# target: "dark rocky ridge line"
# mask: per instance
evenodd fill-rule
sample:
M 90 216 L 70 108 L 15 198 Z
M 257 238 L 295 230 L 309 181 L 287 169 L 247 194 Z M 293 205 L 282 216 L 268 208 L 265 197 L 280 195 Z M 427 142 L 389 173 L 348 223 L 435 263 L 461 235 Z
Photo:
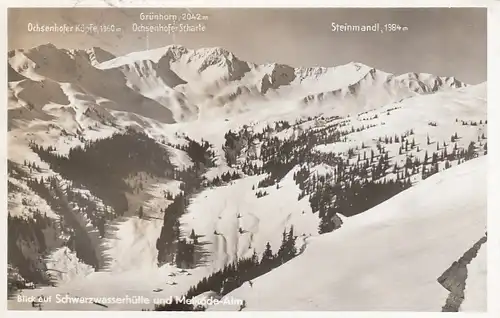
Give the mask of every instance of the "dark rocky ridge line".
M 450 292 L 445 304 L 442 308 L 442 312 L 456 312 L 460 311 L 460 307 L 466 297 L 464 293 L 468 276 L 468 271 L 467 267 L 477 255 L 480 248 L 487 240 L 487 235 L 485 235 L 460 257 L 459 260 L 454 262 L 437 280 L 440 284 Z

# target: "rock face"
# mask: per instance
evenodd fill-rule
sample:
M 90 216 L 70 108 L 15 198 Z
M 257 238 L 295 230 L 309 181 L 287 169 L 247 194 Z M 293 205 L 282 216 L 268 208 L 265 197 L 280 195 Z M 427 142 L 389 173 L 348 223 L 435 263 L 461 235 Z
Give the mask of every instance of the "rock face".
M 466 251 L 462 257 L 457 261 L 454 262 L 438 279 L 439 283 L 450 292 L 445 304 L 442 309 L 443 312 L 458 312 L 462 303 L 464 300 L 464 293 L 468 272 L 467 267 L 477 255 L 480 248 L 487 240 L 487 236 L 486 235 L 479 240 L 479 241 L 475 243 L 473 247 Z
M 296 79 L 295 69 L 287 65 L 273 64 L 272 69 L 269 74 L 265 74 L 262 80 L 262 85 L 261 90 L 262 94 L 266 94 L 269 89 L 276 89 L 282 86 L 288 85 Z

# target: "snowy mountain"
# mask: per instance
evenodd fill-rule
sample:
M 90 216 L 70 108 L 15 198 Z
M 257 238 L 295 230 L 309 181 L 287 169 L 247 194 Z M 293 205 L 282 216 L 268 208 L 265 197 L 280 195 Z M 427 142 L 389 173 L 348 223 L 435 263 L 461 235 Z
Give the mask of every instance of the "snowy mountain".
M 137 52 L 114 58 L 112 54 L 97 48 L 86 50 L 70 50 L 60 49 L 49 43 L 31 49 L 9 52 L 9 66 L 14 70 L 8 80 L 19 84 L 19 74 L 35 81 L 44 80 L 68 85 L 80 94 L 74 97 L 80 101 L 90 101 L 104 108 L 129 112 L 168 123 L 200 118 L 213 118 L 254 110 L 256 102 L 271 107 L 277 98 L 281 101 L 294 104 L 299 108 L 311 104 L 323 104 L 336 105 L 336 113 L 344 115 L 354 110 L 365 111 L 412 96 L 463 87 L 463 83 L 453 78 L 440 77 L 427 74 L 407 74 L 395 76 L 359 63 L 353 63 L 336 67 L 295 68 L 281 64 L 258 65 L 242 61 L 232 53 L 219 47 L 191 50 L 182 46 L 174 45 L 143 52 Z
M 295 258 L 265 275 L 246 283 L 225 296 L 245 300 L 247 310 L 279 310 L 283 308 L 290 310 L 387 311 L 440 311 L 445 304 L 450 292 L 438 282 L 438 277 L 485 235 L 486 226 L 487 158 L 480 158 L 433 176 L 408 190 L 361 214 L 351 218 L 337 231 L 308 239 L 305 251 Z M 477 295 L 468 305 L 468 310 L 481 311 L 485 309 L 486 279 L 483 273 L 478 273 L 482 288 L 470 292 Z M 219 305 L 209 309 L 232 309 L 228 306 Z M 478 260 L 484 267 L 487 261 L 483 258 Z M 465 292 L 470 287 L 465 278 Z M 484 253 L 486 246 L 481 246 L 480 250 Z M 468 271 L 470 277 L 477 272 Z M 301 288 L 296 288 L 299 279 Z
M 208 309 L 269 309 L 270 303 L 258 308 L 256 299 L 266 293 L 253 294 L 249 281 L 269 290 L 291 280 L 291 273 L 321 272 L 317 267 L 341 265 L 330 277 L 311 277 L 309 288 L 317 290 L 305 303 L 291 290 L 273 309 L 382 310 L 485 310 L 483 285 L 484 246 L 473 252 L 465 252 L 481 239 L 485 225 L 481 193 L 485 159 L 476 157 L 487 155 L 486 83 L 469 86 L 453 78 L 414 73 L 393 75 L 357 62 L 333 67 L 294 67 L 276 63 L 260 65 L 242 60 L 223 48 L 191 49 L 176 45 L 118 56 L 97 48 L 85 50 L 62 49 L 51 44 L 9 52 L 8 114 L 9 172 L 9 309 L 87 310 L 120 309 L 195 310 L 190 304 L 161 304 L 170 297 L 182 296 L 199 301 L 209 298 L 245 300 L 246 305 L 215 306 Z M 401 287 L 385 281 L 403 264 L 420 262 L 424 254 L 429 267 L 414 269 L 417 274 L 401 281 Z M 385 251 L 381 238 L 399 239 L 401 233 L 421 230 L 423 225 L 429 235 Z M 373 264 L 366 259 L 376 251 L 385 253 L 372 277 L 346 270 Z M 402 285 L 426 294 L 426 303 L 398 299 Z M 373 293 L 383 284 L 388 290 L 364 304 L 351 293 Z M 451 194 L 473 187 L 478 190 L 452 202 L 446 195 L 431 196 L 439 191 Z M 452 274 L 457 268 L 471 271 L 464 287 Z M 19 301 L 20 295 L 51 297 L 39 303 Z M 315 257 L 332 249 L 339 255 L 320 263 Z M 57 294 L 72 297 L 96 297 L 100 299 L 54 301 Z M 107 297 L 146 297 L 151 302 L 111 300 Z M 350 291 L 343 294 L 335 289 L 337 282 L 351 282 Z M 343 297 L 340 305 L 325 306 L 337 292 Z M 470 179 L 465 188 L 457 188 L 457 175 Z M 390 212 L 404 206 L 405 213 Z M 361 263 L 351 264 L 355 254 Z

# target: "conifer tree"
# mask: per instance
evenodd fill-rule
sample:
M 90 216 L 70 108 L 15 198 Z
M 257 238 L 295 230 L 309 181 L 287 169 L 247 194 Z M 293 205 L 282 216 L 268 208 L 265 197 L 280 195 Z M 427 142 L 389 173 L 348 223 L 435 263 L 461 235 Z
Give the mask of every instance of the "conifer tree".
M 265 251 L 263 253 L 261 260 L 261 265 L 266 267 L 269 266 L 269 268 L 272 264 L 274 260 L 274 256 L 272 251 L 271 246 L 269 242 L 267 242 Z
M 295 242 L 296 238 L 294 235 L 293 226 L 293 224 L 290 228 L 287 238 L 287 260 L 291 259 L 297 255 L 297 251 L 295 246 Z
M 450 162 L 447 160 L 445 162 L 445 169 L 449 169 L 451 166 Z
M 282 265 L 285 261 L 286 250 L 287 244 L 287 236 L 286 229 L 284 229 L 282 235 L 282 241 L 279 249 L 277 254 L 277 258 Z

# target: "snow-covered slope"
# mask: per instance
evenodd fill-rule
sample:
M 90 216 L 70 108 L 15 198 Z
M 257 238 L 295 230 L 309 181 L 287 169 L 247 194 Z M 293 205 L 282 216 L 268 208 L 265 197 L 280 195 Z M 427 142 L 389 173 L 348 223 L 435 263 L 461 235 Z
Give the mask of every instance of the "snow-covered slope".
M 352 217 L 336 232 L 309 239 L 304 253 L 278 268 L 254 280 L 251 285 L 247 283 L 226 296 L 245 300 L 246 306 L 243 310 L 295 310 L 384 311 L 388 310 L 407 311 L 440 311 L 449 293 L 437 281 L 438 277 L 486 232 L 486 192 L 487 158 L 480 158 L 434 176 L 359 216 Z M 471 289 L 476 288 L 476 292 L 467 293 L 465 298 L 472 297 L 471 306 L 463 309 L 484 311 L 485 287 L 484 282 L 470 283 Z M 475 267 L 485 265 L 484 246 L 482 252 L 473 263 Z M 221 305 L 210 308 L 215 310 L 240 309 Z M 483 274 L 473 279 L 484 279 Z
M 225 264 L 234 262 L 241 258 L 250 257 L 255 250 L 259 256 L 264 250 L 267 241 L 273 246 L 279 246 L 283 230 L 293 225 L 296 233 L 300 239 L 296 242 L 299 248 L 305 238 L 317 233 L 318 219 L 312 212 L 308 202 L 303 200 L 291 206 L 290 202 L 295 201 L 300 192 L 299 188 L 293 180 L 294 168 L 280 183 L 280 189 L 270 187 L 265 189 L 269 194 L 262 198 L 257 198 L 252 188 L 256 188 L 262 177 L 251 177 L 231 182 L 229 185 L 206 190 L 196 197 L 191 204 L 188 212 L 181 220 L 187 230 L 191 228 L 205 239 L 211 243 L 207 248 L 210 256 L 207 261 L 215 269 L 222 268 Z

